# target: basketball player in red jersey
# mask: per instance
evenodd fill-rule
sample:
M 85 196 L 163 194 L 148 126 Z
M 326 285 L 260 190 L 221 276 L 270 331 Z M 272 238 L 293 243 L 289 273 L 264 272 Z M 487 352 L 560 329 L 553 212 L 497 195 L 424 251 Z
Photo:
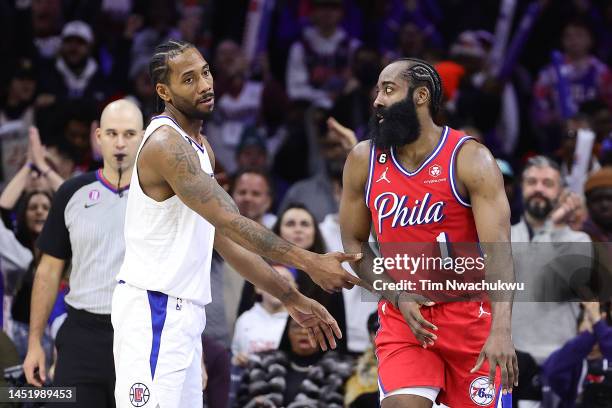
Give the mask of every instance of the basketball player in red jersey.
M 371 284 L 382 277 L 391 282 L 389 274 L 375 275 L 372 268 L 373 253 L 367 249 L 369 233 L 373 230 L 380 245 L 387 243 L 436 243 L 442 237 L 449 242 L 509 243 L 510 234 L 509 209 L 502 178 L 495 161 L 487 148 L 460 132 L 445 126 L 437 126 L 432 119 L 439 107 L 442 91 L 439 75 L 431 65 L 418 59 L 401 59 L 386 66 L 379 76 L 371 126 L 371 140 L 361 142 L 353 148 L 345 164 L 340 215 L 343 244 L 347 252 L 364 252 L 364 258 L 352 265 L 359 277 Z M 376 350 L 379 366 L 379 385 L 382 408 L 430 408 L 435 401 L 454 408 L 479 406 L 504 407 L 511 401 L 512 384 L 518 385 L 518 367 L 510 329 L 512 296 L 508 296 L 501 302 L 433 302 L 408 292 L 379 291 L 383 297 L 377 306 L 381 327 L 376 338 Z M 495 251 L 486 260 L 487 272 L 502 264 L 507 281 L 514 280 L 510 251 Z

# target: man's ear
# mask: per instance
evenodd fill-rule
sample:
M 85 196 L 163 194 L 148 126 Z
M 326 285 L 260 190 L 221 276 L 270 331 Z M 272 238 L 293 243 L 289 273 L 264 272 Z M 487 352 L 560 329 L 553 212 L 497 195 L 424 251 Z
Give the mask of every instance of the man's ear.
M 423 86 L 416 88 L 413 95 L 414 103 L 418 106 L 427 105 L 431 99 L 431 95 L 429 90 L 426 86 Z
M 160 98 L 165 102 L 169 102 L 172 100 L 171 99 L 167 85 L 166 85 L 162 83 L 157 83 L 155 87 L 157 93 Z

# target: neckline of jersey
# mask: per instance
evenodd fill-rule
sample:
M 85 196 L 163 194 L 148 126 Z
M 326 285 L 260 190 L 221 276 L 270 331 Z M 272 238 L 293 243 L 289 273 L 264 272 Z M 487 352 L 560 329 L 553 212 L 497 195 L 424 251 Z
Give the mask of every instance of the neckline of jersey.
M 159 119 L 161 118 L 165 118 L 170 120 L 183 132 L 185 137 L 191 142 L 195 144 L 198 149 L 202 152 L 204 152 L 204 147 L 191 137 L 185 131 L 178 123 L 175 119 L 169 116 L 165 115 L 159 115 L 151 118 L 151 120 Z
M 101 168 L 96 171 L 96 177 L 99 182 L 105 187 L 111 191 L 116 194 L 129 190 L 129 184 L 128 184 L 122 188 L 118 189 L 107 179 L 105 177 L 103 174 L 102 168 Z
M 423 162 L 415 171 L 411 172 L 404 168 L 396 158 L 393 146 L 390 150 L 392 160 L 395 166 L 405 175 L 410 177 L 414 176 L 418 173 L 430 162 L 435 158 L 443 146 L 447 138 L 449 131 L 448 126 L 444 126 L 441 136 L 435 149 L 430 152 L 426 159 Z

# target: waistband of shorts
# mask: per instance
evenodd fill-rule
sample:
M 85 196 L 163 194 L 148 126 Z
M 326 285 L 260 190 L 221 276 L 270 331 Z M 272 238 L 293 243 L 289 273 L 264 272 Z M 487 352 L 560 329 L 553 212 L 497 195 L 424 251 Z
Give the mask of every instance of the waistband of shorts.
M 67 304 L 66 304 L 68 316 L 78 321 L 82 321 L 90 323 L 92 322 L 101 324 L 102 325 L 107 325 L 112 327 L 110 314 L 97 314 L 86 311 L 81 309 L 77 309 Z
M 117 286 L 122 286 L 127 288 L 134 289 L 146 292 L 150 292 L 162 294 L 168 297 L 169 300 L 174 301 L 178 300 L 187 304 L 191 304 L 198 308 L 205 309 L 206 305 L 199 302 L 194 301 L 190 299 L 182 298 L 170 294 L 164 293 L 142 288 L 131 284 L 122 280 L 117 280 Z

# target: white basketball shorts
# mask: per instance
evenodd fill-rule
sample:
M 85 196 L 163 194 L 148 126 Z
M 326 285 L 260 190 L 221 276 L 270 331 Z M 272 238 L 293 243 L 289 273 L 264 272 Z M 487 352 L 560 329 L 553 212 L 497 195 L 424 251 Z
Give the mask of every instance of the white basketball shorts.
M 112 302 L 112 322 L 114 330 L 114 342 L 113 347 L 116 375 L 115 396 L 117 408 L 143 407 L 148 408 L 202 407 L 202 348 L 201 335 L 204 329 L 206 320 L 204 307 L 185 300 L 161 293 L 136 288 L 120 281 L 114 292 Z

